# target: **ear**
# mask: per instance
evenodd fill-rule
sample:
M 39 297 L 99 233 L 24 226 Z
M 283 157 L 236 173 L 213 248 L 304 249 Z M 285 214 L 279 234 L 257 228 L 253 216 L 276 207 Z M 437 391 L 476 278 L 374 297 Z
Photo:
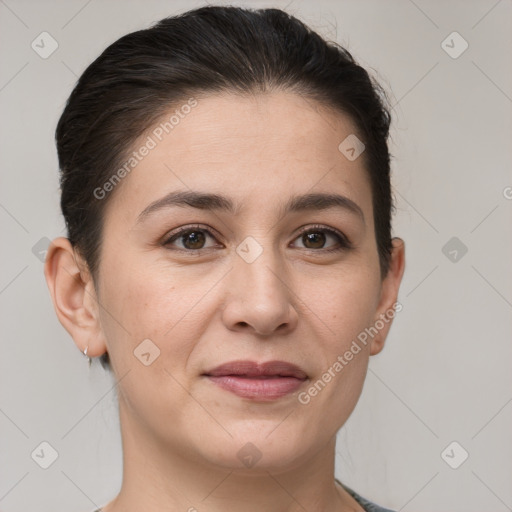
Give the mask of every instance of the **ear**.
M 60 237 L 53 240 L 48 249 L 44 269 L 44 273 L 58 319 L 71 336 L 82 353 L 87 346 L 87 355 L 91 357 L 98 357 L 106 351 L 106 344 L 99 320 L 98 303 L 93 281 L 85 263 L 75 251 L 67 238 Z
M 396 237 L 392 239 L 392 250 L 389 270 L 382 282 L 381 289 L 381 294 L 374 321 L 374 326 L 378 332 L 374 336 L 371 343 L 370 355 L 378 354 L 382 350 L 394 317 L 402 308 L 402 305 L 397 301 L 399 288 L 405 268 L 405 242 L 401 239 Z

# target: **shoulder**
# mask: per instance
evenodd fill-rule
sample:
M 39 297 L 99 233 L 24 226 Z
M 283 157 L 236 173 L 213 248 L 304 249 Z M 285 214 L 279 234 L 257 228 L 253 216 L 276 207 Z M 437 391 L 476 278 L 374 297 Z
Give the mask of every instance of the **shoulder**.
M 378 505 L 361 496 L 355 491 L 336 479 L 336 480 L 355 500 L 364 508 L 365 512 L 395 512 L 390 509 L 385 508 Z

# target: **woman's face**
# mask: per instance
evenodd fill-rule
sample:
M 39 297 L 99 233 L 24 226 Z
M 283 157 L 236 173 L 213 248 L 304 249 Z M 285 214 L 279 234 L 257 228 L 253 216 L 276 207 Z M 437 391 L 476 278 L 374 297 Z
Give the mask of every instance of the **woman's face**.
M 381 350 L 390 321 L 364 344 L 361 335 L 394 305 L 402 272 L 391 272 L 387 280 L 381 280 L 374 228 L 370 182 L 361 156 L 337 147 L 356 130 L 348 118 L 294 94 L 282 92 L 243 98 L 227 94 L 197 98 L 197 105 L 167 132 L 155 126 L 133 149 L 141 159 L 116 188 L 106 210 L 98 285 L 99 298 L 97 347 L 104 342 L 117 379 L 124 428 L 143 433 L 158 446 L 217 465 L 243 467 L 249 454 L 262 467 L 287 467 L 314 454 L 329 442 L 351 414 L 361 393 L 370 355 Z M 306 378 L 276 376 L 282 368 L 275 367 L 265 379 L 252 374 L 213 378 L 213 368 L 234 361 L 280 361 L 300 367 Z M 178 192 L 222 196 L 223 200 L 172 204 L 171 195 Z M 341 196 L 337 204 L 319 205 L 320 195 Z M 312 193 L 319 197 L 308 202 L 299 199 Z M 141 145 L 154 146 L 141 158 Z M 293 200 L 300 207 L 287 209 Z M 243 372 L 250 366 L 234 365 Z M 189 234 L 176 235 L 183 228 Z

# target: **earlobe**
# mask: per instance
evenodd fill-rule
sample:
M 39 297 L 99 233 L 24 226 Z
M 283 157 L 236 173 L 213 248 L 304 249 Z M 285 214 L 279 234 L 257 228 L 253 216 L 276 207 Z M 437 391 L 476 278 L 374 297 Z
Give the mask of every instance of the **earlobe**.
M 80 259 L 67 238 L 59 237 L 52 241 L 48 250 L 44 270 L 46 280 L 57 316 L 60 322 L 72 337 L 75 343 L 81 352 L 88 346 L 87 356 L 96 357 L 105 352 L 106 347 L 99 319 L 96 295 L 91 277 L 84 262 Z
M 394 318 L 398 312 L 402 310 L 402 306 L 398 301 L 398 295 L 399 289 L 405 268 L 405 242 L 401 239 L 396 237 L 392 239 L 392 250 L 390 264 L 388 272 L 382 282 L 380 299 L 376 313 L 374 326 L 378 332 L 374 337 L 371 344 L 370 355 L 376 355 L 383 349 L 387 336 Z

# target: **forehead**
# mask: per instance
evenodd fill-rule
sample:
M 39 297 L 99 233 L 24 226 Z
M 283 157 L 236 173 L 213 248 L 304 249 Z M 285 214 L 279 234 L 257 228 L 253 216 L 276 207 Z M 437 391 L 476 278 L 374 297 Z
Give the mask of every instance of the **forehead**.
M 282 209 L 282 205 L 289 197 L 313 192 L 340 193 L 357 203 L 368 217 L 371 210 L 371 188 L 362 157 L 351 161 L 338 147 L 348 137 L 354 137 L 356 127 L 347 116 L 334 109 L 329 109 L 311 99 L 289 92 L 274 92 L 245 96 L 227 93 L 195 97 L 195 107 L 180 109 L 180 105 L 175 105 L 133 145 L 133 166 L 118 185 L 108 207 L 110 213 L 106 216 L 121 214 L 126 222 L 134 224 L 138 216 L 150 203 L 174 190 L 195 190 L 208 191 L 233 198 L 238 214 L 247 210 L 266 211 L 274 207 Z

